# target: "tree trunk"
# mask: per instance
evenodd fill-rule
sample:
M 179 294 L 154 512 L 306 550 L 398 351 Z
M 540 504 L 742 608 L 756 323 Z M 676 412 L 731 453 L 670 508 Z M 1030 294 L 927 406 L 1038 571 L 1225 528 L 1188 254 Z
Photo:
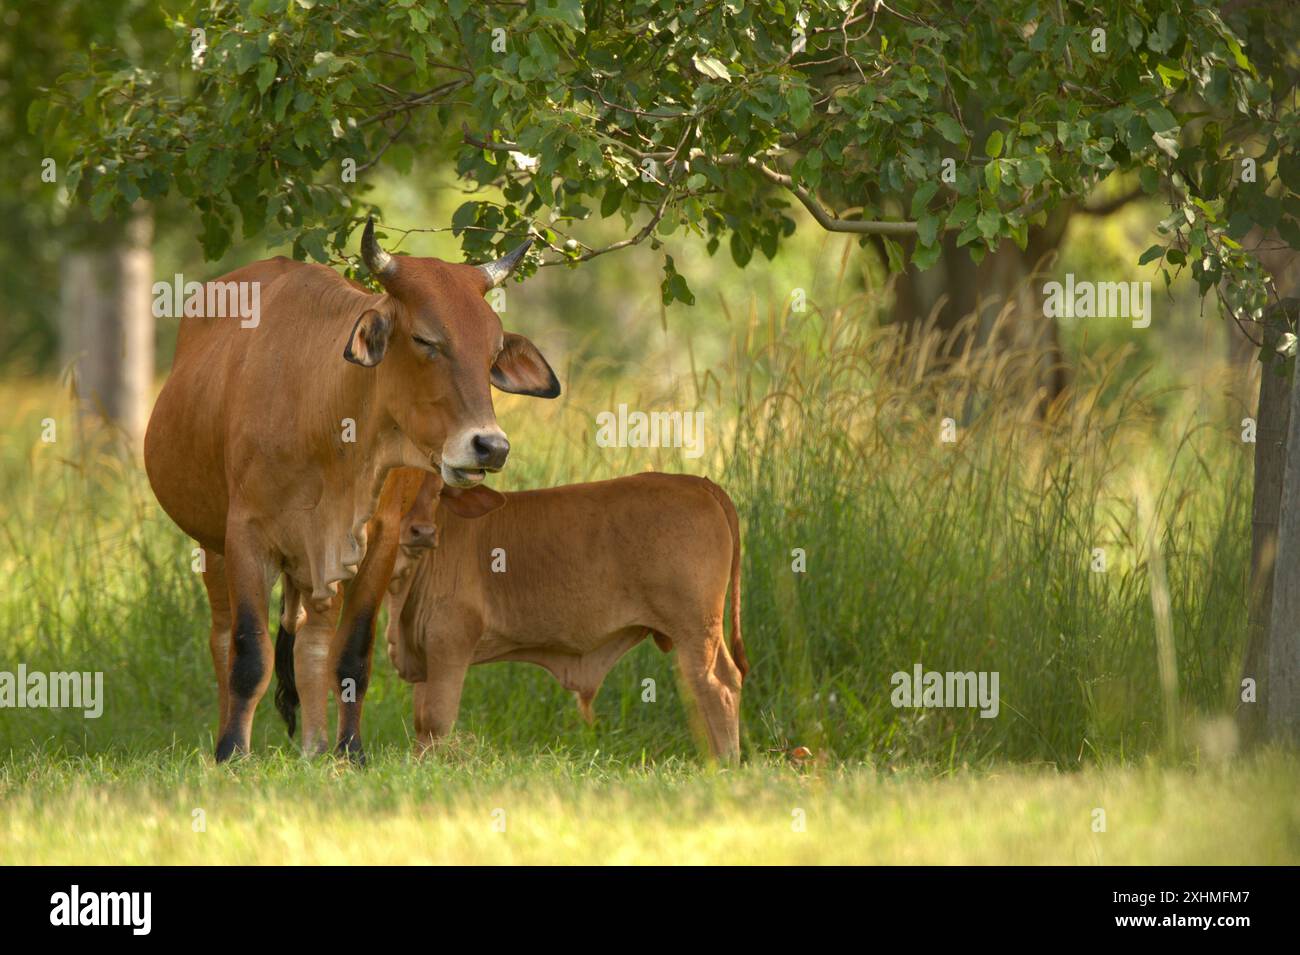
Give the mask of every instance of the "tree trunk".
M 1230 317 L 1225 320 L 1227 332 L 1227 355 L 1231 377 L 1228 396 L 1230 420 L 1235 424 L 1243 414 L 1250 414 L 1249 407 L 1258 392 L 1255 379 L 1260 370 L 1258 356 L 1263 330 L 1253 322 L 1247 321 L 1240 323 Z M 1248 233 L 1242 241 L 1246 248 L 1254 250 L 1264 270 L 1272 280 L 1275 293 L 1281 300 L 1300 297 L 1300 254 L 1288 247 L 1276 231 L 1264 230 L 1257 226 Z
M 1066 231 L 1072 210 L 1066 206 L 1053 213 L 1044 225 L 1031 227 L 1025 251 L 1006 239 L 977 265 L 971 259 L 969 249 L 956 246 L 956 233 L 950 232 L 941 237 L 942 251 L 934 266 L 923 272 L 911 264 L 895 278 L 893 320 L 907 328 L 909 339 L 933 329 L 950 336 L 944 354 L 958 356 L 972 346 L 979 347 L 994 341 L 999 352 L 1017 351 L 1034 362 L 1025 382 L 1035 394 L 1040 415 L 1068 384 L 1059 344 L 1057 321 L 1044 316 L 1042 304 L 1043 269 L 1049 268 Z
M 153 296 L 152 217 L 147 207 L 138 207 L 127 220 L 96 231 L 96 245 L 69 250 L 65 260 L 60 305 L 61 356 L 64 367 L 71 370 L 82 426 L 105 421 L 119 430 L 133 447 L 140 446 L 147 423 L 154 368 L 154 323 L 151 306 Z
M 1293 741 L 1300 739 L 1300 390 L 1292 380 L 1288 399 L 1289 415 L 1285 432 L 1284 466 L 1280 488 L 1275 550 L 1266 637 L 1261 657 L 1266 678 L 1260 688 L 1259 699 L 1264 702 L 1266 736 L 1271 739 Z M 1298 303 L 1291 299 L 1287 308 L 1294 330 Z
M 1291 381 L 1271 366 L 1261 369 L 1257 411 L 1253 502 L 1252 507 L 1252 543 L 1247 645 L 1243 661 L 1242 677 L 1255 681 L 1255 702 L 1242 701 L 1238 709 L 1238 723 L 1243 739 L 1256 742 L 1264 735 L 1269 663 L 1269 622 L 1272 616 L 1274 572 L 1278 555 L 1278 535 L 1291 412 Z M 1275 349 L 1286 324 L 1280 308 L 1272 311 L 1260 330 L 1269 352 Z

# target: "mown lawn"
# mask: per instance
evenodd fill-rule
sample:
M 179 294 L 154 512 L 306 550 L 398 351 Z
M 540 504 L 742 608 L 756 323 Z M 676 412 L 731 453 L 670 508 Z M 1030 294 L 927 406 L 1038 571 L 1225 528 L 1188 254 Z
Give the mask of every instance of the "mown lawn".
M 175 864 L 676 863 L 713 864 L 1295 864 L 1300 862 L 1300 763 L 1294 754 L 1270 753 L 1206 768 L 1145 766 L 1069 773 L 1027 768 L 930 776 L 851 768 L 794 767 L 762 759 L 733 771 L 712 771 L 693 761 L 672 760 L 645 768 L 579 752 L 500 758 L 488 746 L 462 739 L 452 752 L 418 761 L 396 748 L 382 749 L 363 770 L 329 759 L 310 763 L 278 751 L 217 768 L 206 754 L 182 748 L 130 756 L 12 758 L 0 768 L 0 862 L 8 864 Z M 1093 831 L 1097 809 L 1105 811 L 1105 832 Z

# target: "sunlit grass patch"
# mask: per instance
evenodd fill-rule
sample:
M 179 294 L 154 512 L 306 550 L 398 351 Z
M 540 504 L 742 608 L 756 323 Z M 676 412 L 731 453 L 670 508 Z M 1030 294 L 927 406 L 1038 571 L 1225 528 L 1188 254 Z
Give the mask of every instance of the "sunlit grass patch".
M 384 749 L 364 771 L 330 760 L 307 762 L 295 757 L 253 757 L 230 767 L 215 767 L 207 756 L 185 749 L 93 759 L 30 759 L 11 762 L 0 776 L 0 862 L 205 864 L 645 863 L 1082 864 L 1293 864 L 1300 860 L 1300 809 L 1292 798 L 1300 777 L 1295 756 L 1273 753 L 1246 761 L 1192 769 L 1156 765 L 1065 774 L 1029 769 L 939 775 L 880 772 L 866 766 L 795 769 L 781 762 L 760 761 L 737 770 L 712 772 L 684 762 L 645 769 L 608 758 L 565 753 L 505 758 L 487 746 L 472 746 L 456 758 L 416 761 L 403 751 Z

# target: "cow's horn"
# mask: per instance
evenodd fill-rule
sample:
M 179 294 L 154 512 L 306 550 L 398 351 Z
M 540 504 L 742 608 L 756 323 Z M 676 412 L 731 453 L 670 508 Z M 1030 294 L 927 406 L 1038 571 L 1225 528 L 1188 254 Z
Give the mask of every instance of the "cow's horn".
M 492 262 L 479 266 L 480 271 L 484 274 L 488 282 L 488 289 L 500 286 L 510 275 L 518 265 L 532 245 L 533 239 L 529 238 L 517 248 L 501 258 Z
M 364 263 L 372 275 L 380 279 L 390 277 L 396 273 L 397 267 L 396 260 L 381 248 L 374 234 L 374 221 L 372 216 L 367 219 L 361 242 L 361 252 Z

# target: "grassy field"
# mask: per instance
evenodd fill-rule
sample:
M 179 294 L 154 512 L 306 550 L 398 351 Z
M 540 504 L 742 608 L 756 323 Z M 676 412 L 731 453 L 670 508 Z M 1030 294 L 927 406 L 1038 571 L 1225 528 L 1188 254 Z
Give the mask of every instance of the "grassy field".
M 187 541 L 159 510 L 137 463 L 78 433 L 68 400 L 52 381 L 0 384 L 9 423 L 0 434 L 0 670 L 103 670 L 106 711 L 97 721 L 56 710 L 0 710 L 0 859 L 7 862 L 404 861 L 1300 862 L 1294 755 L 1239 756 L 1231 721 L 1244 639 L 1252 446 L 1242 444 L 1234 416 L 1195 391 L 1154 390 L 1124 351 L 1089 359 L 1068 396 L 1041 418 L 1016 356 L 970 356 L 927 373 L 898 359 L 897 340 L 846 306 L 802 316 L 733 315 L 726 358 L 708 370 L 676 352 L 637 369 L 565 368 L 566 396 L 552 405 L 505 397 L 498 409 L 516 448 L 501 487 L 532 487 L 652 469 L 705 472 L 731 491 L 743 518 L 745 638 L 754 667 L 743 698 L 744 768 L 715 774 L 699 760 L 668 658 L 644 643 L 609 675 L 588 728 L 570 697 L 544 672 L 518 664 L 475 668 L 467 684 L 459 734 L 446 753 L 418 762 L 409 757 L 409 693 L 379 653 L 366 709 L 367 770 L 299 760 L 267 701 L 258 715 L 254 759 L 228 770 L 208 760 L 215 718 L 202 590 Z M 705 455 L 686 461 L 675 450 L 595 447 L 593 416 L 622 402 L 641 409 L 701 409 L 707 414 Z M 891 675 L 919 663 L 929 670 L 998 671 L 1002 710 L 990 720 L 969 709 L 897 709 L 890 703 Z M 795 768 L 785 754 L 798 745 L 812 749 L 812 763 Z M 1107 811 L 1107 832 L 1091 831 L 1095 808 Z M 43 420 L 55 420 L 59 440 L 42 442 Z M 493 832 L 493 809 L 505 809 L 507 833 Z M 205 809 L 206 832 L 191 831 L 193 809 Z M 1153 608 L 1168 604 L 1169 628 L 1158 629 Z M 655 703 L 641 702 L 645 678 L 659 687 Z M 796 808 L 806 810 L 806 832 L 790 829 Z M 940 440 L 949 418 L 957 440 Z
M 1198 771 L 1147 766 L 1062 774 L 1019 768 L 931 777 L 846 766 L 798 769 L 762 760 L 735 771 L 709 772 L 674 758 L 643 769 L 597 753 L 564 751 L 529 757 L 505 755 L 484 741 L 462 741 L 455 752 L 417 763 L 403 750 L 384 750 L 362 771 L 332 760 L 310 763 L 293 756 L 252 757 L 232 769 L 214 767 L 205 752 L 179 747 L 139 757 L 23 758 L 0 769 L 0 863 L 318 864 L 539 863 L 630 864 L 1279 864 L 1300 862 L 1300 766 L 1293 755 L 1272 754 Z M 1104 831 L 1094 831 L 1098 810 L 1104 810 Z

